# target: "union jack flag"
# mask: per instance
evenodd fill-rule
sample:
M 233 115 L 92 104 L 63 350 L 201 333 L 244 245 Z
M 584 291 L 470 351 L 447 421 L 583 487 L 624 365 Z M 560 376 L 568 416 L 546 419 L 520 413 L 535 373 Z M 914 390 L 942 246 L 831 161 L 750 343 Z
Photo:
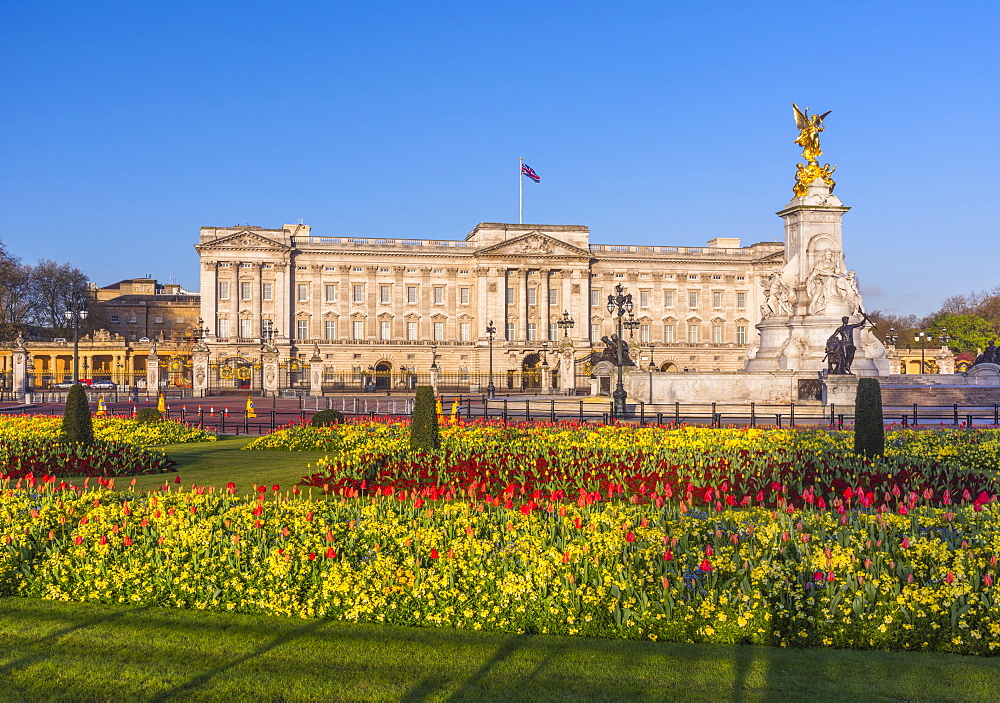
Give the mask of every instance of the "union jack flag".
M 537 183 L 540 182 L 540 178 L 531 167 L 526 164 L 522 163 L 521 173 Z

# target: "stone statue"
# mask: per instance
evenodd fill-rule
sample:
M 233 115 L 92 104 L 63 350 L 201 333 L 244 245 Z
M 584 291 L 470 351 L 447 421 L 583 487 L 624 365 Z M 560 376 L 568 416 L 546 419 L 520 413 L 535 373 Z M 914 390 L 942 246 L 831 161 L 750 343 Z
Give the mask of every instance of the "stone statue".
M 768 288 L 765 292 L 766 298 L 761 307 L 762 317 L 783 316 L 788 316 L 792 314 L 792 304 L 794 296 L 794 292 L 791 287 L 786 284 L 780 274 L 773 274 L 770 280 Z
M 842 317 L 842 324 L 827 341 L 825 358 L 828 363 L 828 373 L 832 375 L 841 375 L 852 374 L 851 369 L 856 350 L 853 337 L 854 330 L 863 327 L 868 321 L 867 315 L 863 315 L 861 323 L 850 324 L 847 316 Z
M 823 121 L 831 111 L 818 115 L 808 115 L 808 108 L 804 111 L 800 110 L 797 105 L 793 102 L 793 115 L 800 134 L 794 143 L 804 148 L 802 154 L 807 163 L 797 165 L 796 180 L 793 190 L 795 196 L 803 196 L 807 194 L 808 186 L 819 177 L 829 186 L 831 193 L 836 184 L 830 175 L 835 171 L 836 166 L 831 167 L 829 163 L 820 167 L 817 158 L 823 154 L 820 144 L 819 133 L 825 130 Z
M 856 315 L 863 311 L 863 307 L 861 301 L 861 297 L 856 278 L 856 272 L 850 269 L 845 276 L 836 278 L 836 286 L 838 294 L 847 304 L 852 315 Z
M 24 348 L 25 340 L 23 336 L 23 333 L 20 329 L 15 340 L 15 348 Z
M 819 252 L 819 255 L 806 279 L 806 292 L 809 297 L 809 314 L 821 314 L 825 311 L 829 300 L 841 297 L 840 279 L 845 277 L 842 264 L 834 250 L 830 249 L 824 249 Z M 848 282 L 847 287 L 851 287 Z

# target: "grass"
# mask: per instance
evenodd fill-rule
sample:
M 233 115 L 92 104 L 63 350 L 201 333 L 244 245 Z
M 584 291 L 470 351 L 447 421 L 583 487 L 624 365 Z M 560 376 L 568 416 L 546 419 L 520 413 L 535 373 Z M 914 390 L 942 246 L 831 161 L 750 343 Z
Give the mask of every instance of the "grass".
M 831 700 L 992 700 L 1000 681 L 999 660 L 945 654 L 673 644 L 364 625 L 226 613 L 53 602 L 33 599 L 1 598 L 0 603 L 0 700 L 403 700 L 618 700 L 651 699 L 696 701 Z
M 253 440 L 249 437 L 221 438 L 216 442 L 205 442 L 157 446 L 178 463 L 177 473 L 157 474 L 136 477 L 136 488 L 140 490 L 157 490 L 166 482 L 172 483 L 180 475 L 181 485 L 188 486 L 195 484 L 215 487 L 222 490 L 230 481 L 236 484 L 238 493 L 252 493 L 252 484 L 265 485 L 279 484 L 283 489 L 290 488 L 311 470 L 307 464 L 313 464 L 326 455 L 321 452 L 242 451 L 242 447 Z M 129 479 L 117 479 L 118 488 L 127 487 Z

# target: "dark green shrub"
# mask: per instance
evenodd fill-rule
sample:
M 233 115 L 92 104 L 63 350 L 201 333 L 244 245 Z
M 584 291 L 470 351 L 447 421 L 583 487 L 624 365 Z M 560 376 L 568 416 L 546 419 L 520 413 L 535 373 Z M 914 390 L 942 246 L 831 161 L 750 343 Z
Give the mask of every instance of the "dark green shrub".
M 885 438 L 881 392 L 880 385 L 876 378 L 860 378 L 858 385 L 855 406 L 854 441 L 854 451 L 863 456 L 870 459 L 882 456 L 884 452 Z
M 85 390 L 81 384 L 75 384 L 68 390 L 62 426 L 63 433 L 68 441 L 83 444 L 90 444 L 94 440 L 91 414 Z
M 438 449 L 440 445 L 440 438 L 434 391 L 433 386 L 417 386 L 416 395 L 413 411 L 411 424 L 410 449 L 430 451 Z
M 145 407 L 138 410 L 135 416 L 135 420 L 139 423 L 142 424 L 158 422 L 162 420 L 162 415 L 155 407 Z
M 339 411 L 330 409 L 326 409 L 320 411 L 313 416 L 310 423 L 314 427 L 323 427 L 340 424 L 344 421 L 344 415 Z

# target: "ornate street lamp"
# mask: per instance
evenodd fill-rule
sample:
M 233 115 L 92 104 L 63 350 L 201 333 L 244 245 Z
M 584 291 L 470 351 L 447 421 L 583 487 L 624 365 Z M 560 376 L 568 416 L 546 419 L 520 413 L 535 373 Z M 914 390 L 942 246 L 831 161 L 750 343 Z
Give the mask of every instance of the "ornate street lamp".
M 898 336 L 895 332 L 894 327 L 891 327 L 888 334 L 886 336 L 886 341 L 890 346 L 895 347 L 898 340 Z
M 610 314 L 617 318 L 617 354 L 618 368 L 616 389 L 613 393 L 613 412 L 615 416 L 624 416 L 626 412 L 626 402 L 627 394 L 623 385 L 622 369 L 624 362 L 623 356 L 622 317 L 627 313 L 631 315 L 633 308 L 632 295 L 625 293 L 621 283 L 615 285 L 615 294 L 608 296 L 607 308 Z
M 432 343 L 432 363 L 430 367 L 431 371 L 437 371 L 438 367 L 436 363 L 436 355 L 437 345 Z
M 78 302 L 73 304 L 72 308 L 64 311 L 64 316 L 67 321 L 72 323 L 73 333 L 73 383 L 79 383 L 79 364 L 78 347 L 79 335 L 78 331 L 79 327 L 79 323 L 87 318 L 88 312 L 85 306 Z
M 568 338 L 569 329 L 574 328 L 575 322 L 569 315 L 568 311 L 564 311 L 562 317 L 558 319 L 556 323 L 558 327 L 564 331 L 564 338 Z
M 649 342 L 649 352 L 650 356 L 649 361 L 649 388 L 650 392 L 649 401 L 651 404 L 653 401 L 653 373 L 655 369 L 654 359 L 653 358 L 654 346 L 655 346 L 653 342 Z
M 495 396 L 495 387 L 493 379 L 493 343 L 496 332 L 496 327 L 491 319 L 485 329 L 488 338 L 489 348 L 489 381 L 486 390 L 488 399 L 493 399 Z
M 634 331 L 639 328 L 640 324 L 639 320 L 634 317 L 630 311 L 627 319 L 622 323 L 625 329 L 629 330 L 630 334 L 630 338 L 634 338 Z
M 926 342 L 932 341 L 933 337 L 924 331 L 915 332 L 915 340 L 921 343 L 921 374 L 926 373 L 925 358 L 925 352 Z
M 943 347 L 947 347 L 948 343 L 953 339 L 951 335 L 948 332 L 946 327 L 943 327 L 939 336 L 939 341 L 941 341 Z

